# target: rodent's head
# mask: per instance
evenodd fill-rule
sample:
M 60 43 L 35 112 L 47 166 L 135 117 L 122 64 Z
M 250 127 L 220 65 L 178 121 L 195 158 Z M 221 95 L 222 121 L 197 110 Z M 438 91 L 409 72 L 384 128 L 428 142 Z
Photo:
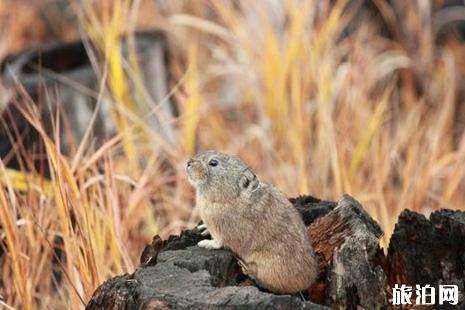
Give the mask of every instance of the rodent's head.
M 260 183 L 256 176 L 246 164 L 241 161 L 238 157 L 220 153 L 215 151 L 207 151 L 196 155 L 189 160 L 186 168 L 189 180 L 192 186 L 196 188 L 198 194 L 202 195 L 209 201 L 222 203 L 230 201 L 239 197 L 249 197 L 258 188 Z

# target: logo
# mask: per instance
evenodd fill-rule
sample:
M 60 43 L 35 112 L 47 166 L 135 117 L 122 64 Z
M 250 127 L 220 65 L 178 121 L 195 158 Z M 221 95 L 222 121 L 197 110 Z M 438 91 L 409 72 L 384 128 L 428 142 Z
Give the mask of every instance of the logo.
M 457 305 L 459 300 L 458 289 L 458 285 L 439 285 L 437 296 L 436 293 L 436 288 L 428 284 L 424 286 L 415 285 L 415 289 L 411 286 L 394 284 L 395 285 L 392 291 L 392 305 L 410 305 L 414 304 L 419 305 L 447 305 L 445 304 L 453 305 Z M 415 291 L 415 298 L 413 298 L 413 294 Z

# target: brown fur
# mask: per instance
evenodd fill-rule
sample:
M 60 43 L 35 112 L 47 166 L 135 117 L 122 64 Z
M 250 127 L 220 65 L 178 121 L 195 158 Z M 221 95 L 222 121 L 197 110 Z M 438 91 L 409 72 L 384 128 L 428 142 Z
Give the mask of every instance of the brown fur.
M 317 262 L 307 235 L 307 230 L 299 214 L 284 195 L 272 185 L 260 182 L 255 175 L 239 158 L 232 156 L 211 151 L 195 155 L 188 163 L 187 169 L 189 180 L 196 190 L 196 205 L 199 209 L 200 215 L 211 235 L 213 240 L 199 242 L 200 246 L 211 248 L 218 248 L 223 245 L 229 248 L 240 257 L 243 270 L 261 286 L 277 293 L 296 293 L 309 287 L 314 281 L 317 275 Z M 218 164 L 213 166 L 215 160 Z

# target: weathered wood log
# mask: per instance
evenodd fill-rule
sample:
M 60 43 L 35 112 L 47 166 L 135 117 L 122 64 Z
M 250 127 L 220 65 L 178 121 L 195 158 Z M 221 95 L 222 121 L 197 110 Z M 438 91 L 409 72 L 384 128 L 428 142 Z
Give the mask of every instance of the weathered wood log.
M 310 235 L 315 251 L 320 258 L 320 276 L 317 282 L 310 290 L 311 300 L 340 309 L 345 309 L 357 306 L 361 306 L 366 309 L 376 309 L 386 305 L 385 283 L 386 277 L 381 266 L 375 262 L 384 255 L 379 247 L 379 238 L 382 234 L 382 230 L 376 222 L 366 213 L 358 202 L 348 195 L 344 195 L 334 210 L 316 220 L 309 228 Z
M 74 143 L 79 143 L 90 125 L 95 108 L 99 107 L 92 127 L 93 136 L 98 144 L 116 133 L 116 126 L 111 113 L 114 108 L 109 92 L 104 92 L 100 106 L 97 106 L 103 73 L 96 67 L 103 67 L 104 60 L 82 40 L 69 43 L 46 45 L 40 48 L 26 51 L 7 57 L 1 65 L 0 83 L 11 93 L 11 98 L 6 101 L 5 106 L 0 106 L 0 157 L 8 159 L 5 164 L 14 168 L 19 168 L 20 154 L 14 154 L 14 144 L 20 142 L 38 157 L 44 153 L 36 132 L 20 112 L 16 105 L 22 105 L 12 97 L 23 92 L 18 90 L 18 82 L 41 112 L 42 121 L 50 135 L 54 137 L 50 117 L 60 110 L 62 131 L 60 136 L 61 150 L 66 154 Z M 134 101 L 134 112 L 146 121 L 147 126 L 160 133 L 166 142 L 175 143 L 175 137 L 171 121 L 176 112 L 173 102 L 167 98 L 169 74 L 167 67 L 167 44 L 164 34 L 160 32 L 139 32 L 134 35 L 134 51 L 137 57 L 140 76 L 128 75 L 128 89 Z M 127 37 L 122 39 L 121 52 L 124 58 L 128 58 L 129 51 L 132 46 Z M 13 128 L 17 129 L 22 137 L 8 136 Z

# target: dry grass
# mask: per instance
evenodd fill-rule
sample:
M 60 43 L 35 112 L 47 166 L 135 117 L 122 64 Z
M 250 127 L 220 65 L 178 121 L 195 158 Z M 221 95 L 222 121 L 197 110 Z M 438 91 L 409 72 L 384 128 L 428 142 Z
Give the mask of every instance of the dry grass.
M 380 223 L 386 232 L 382 243 L 385 247 L 398 214 L 404 207 L 426 213 L 439 208 L 464 209 L 465 137 L 463 133 L 463 103 L 464 45 L 454 42 L 439 45 L 435 43 L 435 2 L 402 2 L 402 10 L 377 1 L 392 39 L 381 34 L 379 21 L 362 14 L 351 21 L 359 8 L 355 2 L 337 1 L 331 7 L 328 0 L 320 3 L 289 1 L 271 5 L 272 1 L 160 1 L 154 6 L 145 1 L 113 0 L 96 9 L 95 1 L 72 1 L 82 27 L 98 50 L 106 55 L 99 96 L 111 92 L 114 107 L 113 116 L 119 134 L 98 148 L 93 146 L 91 133 L 67 155 L 61 154 L 58 130 L 61 121 L 54 117 L 55 134 L 48 135 L 32 101 L 24 93 L 16 103 L 43 141 L 50 164 L 51 177 L 47 181 L 36 172 L 14 171 L 0 163 L 0 221 L 4 255 L 0 263 L 2 303 L 23 309 L 50 308 L 81 308 L 101 282 L 113 275 L 134 270 L 141 248 L 157 233 L 165 237 L 195 223 L 197 218 L 192 209 L 192 193 L 186 182 L 183 168 L 185 159 L 197 150 L 212 149 L 238 154 L 257 171 L 261 179 L 275 184 L 290 196 L 309 193 L 325 199 L 338 199 L 345 191 L 355 196 Z M 173 147 L 144 125 L 144 118 L 134 110 L 138 98 L 127 89 L 127 82 L 138 69 L 133 65 L 130 74 L 126 71 L 120 51 L 119 34 L 133 31 L 136 26 L 164 28 L 170 38 L 173 93 L 179 104 L 180 115 L 174 124 L 177 142 Z M 137 23 L 138 11 L 144 18 Z

